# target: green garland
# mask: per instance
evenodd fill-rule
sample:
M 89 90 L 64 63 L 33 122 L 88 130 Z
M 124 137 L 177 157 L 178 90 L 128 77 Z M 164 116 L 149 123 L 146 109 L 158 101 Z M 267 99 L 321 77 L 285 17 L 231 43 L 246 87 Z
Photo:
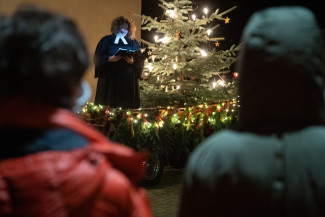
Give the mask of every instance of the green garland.
M 232 129 L 236 127 L 238 118 L 238 106 L 235 99 L 231 102 L 227 101 L 211 105 L 205 104 L 191 107 L 181 108 L 170 107 L 162 108 L 153 108 L 126 110 L 118 109 L 111 109 L 101 106 L 97 106 L 88 102 L 79 115 L 90 124 L 96 127 L 102 127 L 106 124 L 114 123 L 116 130 L 112 140 L 126 145 L 138 151 L 148 149 L 153 152 L 157 153 L 174 166 L 183 166 L 189 154 L 207 137 L 213 133 L 225 129 Z

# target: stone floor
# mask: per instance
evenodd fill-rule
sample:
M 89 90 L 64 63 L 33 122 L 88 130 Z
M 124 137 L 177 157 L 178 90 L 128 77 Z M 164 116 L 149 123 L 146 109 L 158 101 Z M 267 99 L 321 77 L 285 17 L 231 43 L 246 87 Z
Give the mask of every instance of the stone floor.
M 147 191 L 149 196 L 154 217 L 176 217 L 178 211 L 180 199 L 182 182 L 183 176 L 183 169 L 175 169 L 171 167 L 165 167 L 163 175 L 161 179 L 160 183 L 150 187 L 147 187 Z

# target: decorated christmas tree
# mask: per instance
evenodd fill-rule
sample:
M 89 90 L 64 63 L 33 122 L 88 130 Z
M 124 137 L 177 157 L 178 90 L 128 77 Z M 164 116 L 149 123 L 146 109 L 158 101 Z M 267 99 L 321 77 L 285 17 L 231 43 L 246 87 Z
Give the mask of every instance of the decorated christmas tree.
M 225 79 L 225 75 L 231 72 L 230 67 L 236 60 L 236 52 L 240 47 L 233 45 L 227 50 L 222 50 L 218 49 L 220 44 L 224 37 L 214 37 L 217 28 L 223 23 L 229 23 L 230 18 L 223 16 L 237 8 L 233 7 L 223 12 L 219 12 L 219 8 L 214 13 L 209 13 L 208 9 L 204 8 L 202 13 L 198 14 L 198 9 L 194 11 L 192 1 L 186 0 L 174 0 L 170 1 L 160 0 L 159 7 L 163 8 L 164 14 L 160 19 L 142 15 L 142 29 L 153 33 L 152 41 L 140 40 L 147 46 L 149 58 L 146 61 L 144 73 L 144 79 L 140 82 L 141 90 L 141 101 L 142 107 L 159 106 L 187 106 L 196 105 L 205 102 L 210 103 L 228 99 L 232 100 L 236 95 L 236 84 L 235 79 L 230 80 Z

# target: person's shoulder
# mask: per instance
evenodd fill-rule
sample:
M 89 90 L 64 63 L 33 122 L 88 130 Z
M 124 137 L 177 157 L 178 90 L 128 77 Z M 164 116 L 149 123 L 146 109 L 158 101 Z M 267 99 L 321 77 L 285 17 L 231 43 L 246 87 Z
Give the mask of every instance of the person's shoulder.
M 325 126 L 310 126 L 301 130 L 289 133 L 284 134 L 284 139 L 289 143 L 295 144 L 294 148 L 303 147 L 308 147 L 308 150 L 312 151 L 313 149 L 324 150 L 325 152 L 325 146 L 323 145 L 325 141 Z
M 116 35 L 114 34 L 111 34 L 104 36 L 104 38 L 111 39 L 115 39 L 116 37 Z
M 100 40 L 100 42 L 107 41 L 111 41 L 115 39 L 115 35 L 111 34 L 112 35 L 107 35 L 103 36 Z
M 127 38 L 130 40 L 134 42 L 138 42 L 137 43 L 139 42 L 135 39 L 137 38 Z
M 300 135 L 304 136 L 305 135 L 316 134 L 319 136 L 317 137 L 325 138 L 325 126 L 321 125 L 317 125 L 313 126 L 310 126 L 303 129 L 299 131 L 292 133 L 290 134 L 295 135 Z
M 253 147 L 262 143 L 265 144 L 271 144 L 279 140 L 279 138 L 276 134 L 264 135 L 260 135 L 255 133 L 242 131 L 227 130 L 223 130 L 210 136 L 206 140 L 202 142 L 202 149 L 213 149 L 226 151 L 227 150 L 234 151 Z
M 136 188 L 130 180 L 120 171 L 114 168 L 110 168 L 110 169 L 106 171 L 105 183 L 103 183 L 100 195 L 97 199 L 109 209 L 107 213 L 112 213 L 116 216 L 129 216 L 129 213 L 140 212 L 140 215 L 146 217 L 151 216 L 149 203 L 147 203 L 148 199 L 144 189 L 140 187 Z
M 236 146 L 241 146 L 249 140 L 251 140 L 254 135 L 231 130 L 224 130 L 217 133 L 213 134 L 205 140 L 199 145 L 198 150 L 202 149 L 203 150 L 207 149 L 218 150 L 225 150 L 229 149 L 233 151 Z
M 105 180 L 107 180 L 105 184 L 103 186 L 103 199 L 107 201 L 113 201 L 115 200 L 126 201 L 128 196 L 129 192 L 135 190 L 135 189 L 131 181 L 120 171 L 115 168 L 110 168 L 110 169 L 106 171 L 106 176 Z
M 213 134 L 203 141 L 191 154 L 189 162 L 197 165 L 200 160 L 201 159 L 212 160 L 219 156 L 223 156 L 223 154 L 222 153 L 235 151 L 234 150 L 231 146 L 237 146 L 237 144 L 235 140 L 237 140 L 238 136 L 241 137 L 241 134 L 235 131 L 229 130 L 224 130 L 217 133 Z M 242 143 L 242 141 L 238 139 L 239 142 Z
M 238 156 L 245 156 L 250 154 L 251 150 L 256 150 L 256 147 L 261 147 L 262 143 L 267 143 L 272 144 L 273 141 L 271 137 L 265 137 L 256 135 L 251 133 L 241 132 L 230 130 L 224 130 L 219 132 L 212 135 L 202 142 L 192 153 L 188 162 L 188 167 L 198 171 L 202 169 L 199 168 L 206 168 L 209 164 L 213 168 L 217 165 L 221 165 L 221 164 L 230 166 L 237 160 Z M 265 148 L 270 145 L 265 144 Z

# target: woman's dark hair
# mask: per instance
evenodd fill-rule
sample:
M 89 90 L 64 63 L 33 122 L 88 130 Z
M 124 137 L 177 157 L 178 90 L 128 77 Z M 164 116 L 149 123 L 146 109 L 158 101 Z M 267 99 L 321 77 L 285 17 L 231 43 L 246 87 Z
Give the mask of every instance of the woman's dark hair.
M 112 21 L 111 28 L 111 32 L 115 34 L 119 33 L 123 27 L 127 27 L 128 31 L 128 37 L 133 39 L 135 38 L 135 34 L 136 28 L 134 21 L 132 19 L 122 16 L 120 16 L 116 18 Z
M 12 95 L 26 97 L 24 98 L 35 100 L 62 107 L 71 107 L 71 103 L 74 96 L 72 85 L 79 85 L 84 74 L 88 66 L 89 58 L 87 49 L 83 39 L 74 22 L 62 16 L 52 13 L 30 6 L 25 6 L 21 8 L 10 17 L 3 19 L 0 31 L 0 96 L 4 97 Z

